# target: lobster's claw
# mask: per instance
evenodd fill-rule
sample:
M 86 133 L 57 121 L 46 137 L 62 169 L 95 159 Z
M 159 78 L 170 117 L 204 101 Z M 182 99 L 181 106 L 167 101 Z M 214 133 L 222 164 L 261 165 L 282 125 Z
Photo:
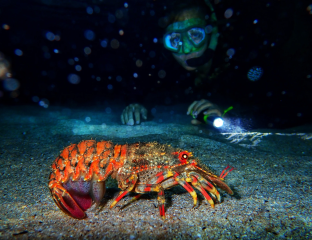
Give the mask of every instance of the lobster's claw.
M 79 198 L 75 197 L 76 199 L 80 199 L 77 201 L 81 204 L 78 205 L 78 204 L 68 191 L 60 185 L 56 186 L 52 189 L 52 196 L 55 202 L 62 211 L 73 217 L 78 219 L 82 219 L 86 217 L 85 210 L 91 207 L 92 203 L 92 200 L 90 196 L 82 196 L 84 197 L 79 196 Z

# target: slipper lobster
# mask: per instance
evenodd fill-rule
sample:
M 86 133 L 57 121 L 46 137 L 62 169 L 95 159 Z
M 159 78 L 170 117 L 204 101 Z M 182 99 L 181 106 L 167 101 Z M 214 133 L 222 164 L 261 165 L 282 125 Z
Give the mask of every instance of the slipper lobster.
M 127 193 L 132 192 L 138 193 L 130 202 L 134 201 L 140 197 L 143 193 L 154 192 L 158 193 L 157 199 L 161 217 L 165 218 L 165 199 L 164 190 L 180 184 L 192 197 L 196 207 L 197 203 L 197 195 L 194 188 L 198 190 L 210 204 L 213 208 L 215 202 L 221 202 L 221 198 L 216 186 L 232 195 L 234 193 L 224 181 L 224 177 L 234 168 L 229 169 L 229 166 L 223 170 L 219 177 L 206 167 L 190 152 L 155 142 L 127 144 L 122 145 L 114 144 L 109 141 L 84 140 L 77 144 L 72 144 L 64 149 L 56 159 L 52 165 L 52 171 L 49 178 L 49 188 L 53 198 L 58 207 L 64 212 L 74 218 L 81 219 L 86 217 L 85 211 L 95 203 L 99 205 L 105 193 L 105 181 L 110 176 L 118 181 L 118 186 L 121 190 L 109 208 L 114 207 Z

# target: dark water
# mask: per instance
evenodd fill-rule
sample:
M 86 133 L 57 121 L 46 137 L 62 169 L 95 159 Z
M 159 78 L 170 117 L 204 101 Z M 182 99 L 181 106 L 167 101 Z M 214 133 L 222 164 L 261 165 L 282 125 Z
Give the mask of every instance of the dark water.
M 204 52 L 205 59 L 212 57 L 211 69 L 198 81 L 199 72 L 185 70 L 164 46 L 163 39 L 168 18 L 184 2 L 190 7 L 199 5 L 209 13 L 203 17 L 210 20 L 212 14 L 204 1 L 192 1 L 138 0 L 134 1 L 78 0 L 1 0 L 0 5 L 0 143 L 0 192 L 1 196 L 0 239 L 16 236 L 35 238 L 91 238 L 99 237 L 133 239 L 180 238 L 184 239 L 209 238 L 215 239 L 286 238 L 311 238 L 311 168 L 312 40 L 312 3 L 308 1 L 277 1 L 217 0 L 211 1 L 217 19 L 218 37 L 216 49 L 212 53 Z M 166 193 L 168 221 L 160 220 L 158 209 L 154 208 L 155 196 L 148 196 L 122 213 L 105 205 L 99 213 L 93 210 L 87 213 L 89 220 L 79 221 L 64 215 L 53 202 L 47 186 L 51 163 L 64 147 L 85 139 L 112 140 L 118 144 L 153 141 L 170 144 L 192 151 L 219 174 L 228 163 L 237 169 L 230 174 L 227 182 L 235 191 L 234 197 L 221 193 L 225 201 L 212 210 L 202 203 L 198 210 L 190 211 L 192 200 L 183 190 L 170 190 Z M 192 117 L 186 114 L 190 103 L 205 99 L 219 106 L 221 113 L 229 107 L 234 108 L 223 116 L 227 121 L 226 127 L 220 130 L 208 125 L 195 126 L 191 124 Z M 147 109 L 147 119 L 141 118 L 141 123 L 134 126 L 121 125 L 121 113 L 131 103 L 139 103 Z M 107 201 L 111 201 L 117 192 L 117 185 L 108 181 Z M 198 121 L 204 117 L 199 114 Z M 124 203 L 130 200 L 129 195 Z

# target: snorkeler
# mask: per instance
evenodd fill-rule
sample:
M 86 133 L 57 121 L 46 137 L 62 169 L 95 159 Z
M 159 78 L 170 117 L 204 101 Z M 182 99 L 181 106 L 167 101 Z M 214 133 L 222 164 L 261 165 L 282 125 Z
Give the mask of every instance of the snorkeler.
M 198 1 L 198 4 L 194 5 L 194 0 L 187 4 L 180 4 L 170 15 L 163 39 L 164 47 L 171 52 L 174 58 L 182 67 L 188 71 L 196 71 L 197 75 L 195 81 L 195 85 L 207 77 L 212 64 L 212 60 L 218 41 L 218 36 L 217 19 L 212 5 L 208 0 L 204 0 L 205 4 L 200 4 L 204 1 Z M 204 115 L 210 115 L 221 116 L 221 110 L 214 104 L 207 100 L 203 99 L 202 100 L 193 102 L 188 108 L 187 115 L 191 115 L 195 118 L 190 122 L 193 124 L 201 124 L 196 118 L 202 111 Z M 147 109 L 141 104 L 136 103 L 128 105 L 123 111 L 121 117 L 122 124 L 132 125 L 141 123 L 140 115 L 142 115 L 143 119 L 147 119 Z M 206 12 L 207 6 L 210 10 L 210 13 Z

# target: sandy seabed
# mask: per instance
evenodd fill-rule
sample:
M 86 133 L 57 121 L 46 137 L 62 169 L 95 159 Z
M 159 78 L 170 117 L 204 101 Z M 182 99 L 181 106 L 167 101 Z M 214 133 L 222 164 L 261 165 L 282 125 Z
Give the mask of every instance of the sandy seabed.
M 47 238 L 58 239 L 237 239 L 312 239 L 312 176 L 312 126 L 305 126 L 281 131 L 264 129 L 245 133 L 230 133 L 222 134 L 191 125 L 185 115 L 185 109 L 180 106 L 164 107 L 159 106 L 153 117 L 137 126 L 128 126 L 120 125 L 119 111 L 122 107 L 110 105 L 110 110 L 103 108 L 78 108 L 50 107 L 46 109 L 36 106 L 2 107 L 0 124 L 0 239 L 43 239 Z M 220 190 L 223 201 L 212 209 L 199 192 L 199 205 L 194 210 L 192 197 L 181 186 L 166 190 L 166 220 L 160 219 L 156 194 L 145 194 L 137 201 L 120 210 L 133 196 L 126 196 L 112 209 L 108 208 L 118 190 L 115 180 L 107 180 L 107 189 L 101 208 L 92 208 L 87 211 L 88 219 L 76 220 L 64 214 L 53 201 L 47 185 L 51 164 L 63 148 L 72 143 L 77 143 L 84 139 L 109 140 L 119 144 L 152 141 L 165 143 L 191 151 L 219 175 L 226 165 L 234 166 L 235 170 L 226 177 L 226 182 L 236 194 L 231 196 Z

